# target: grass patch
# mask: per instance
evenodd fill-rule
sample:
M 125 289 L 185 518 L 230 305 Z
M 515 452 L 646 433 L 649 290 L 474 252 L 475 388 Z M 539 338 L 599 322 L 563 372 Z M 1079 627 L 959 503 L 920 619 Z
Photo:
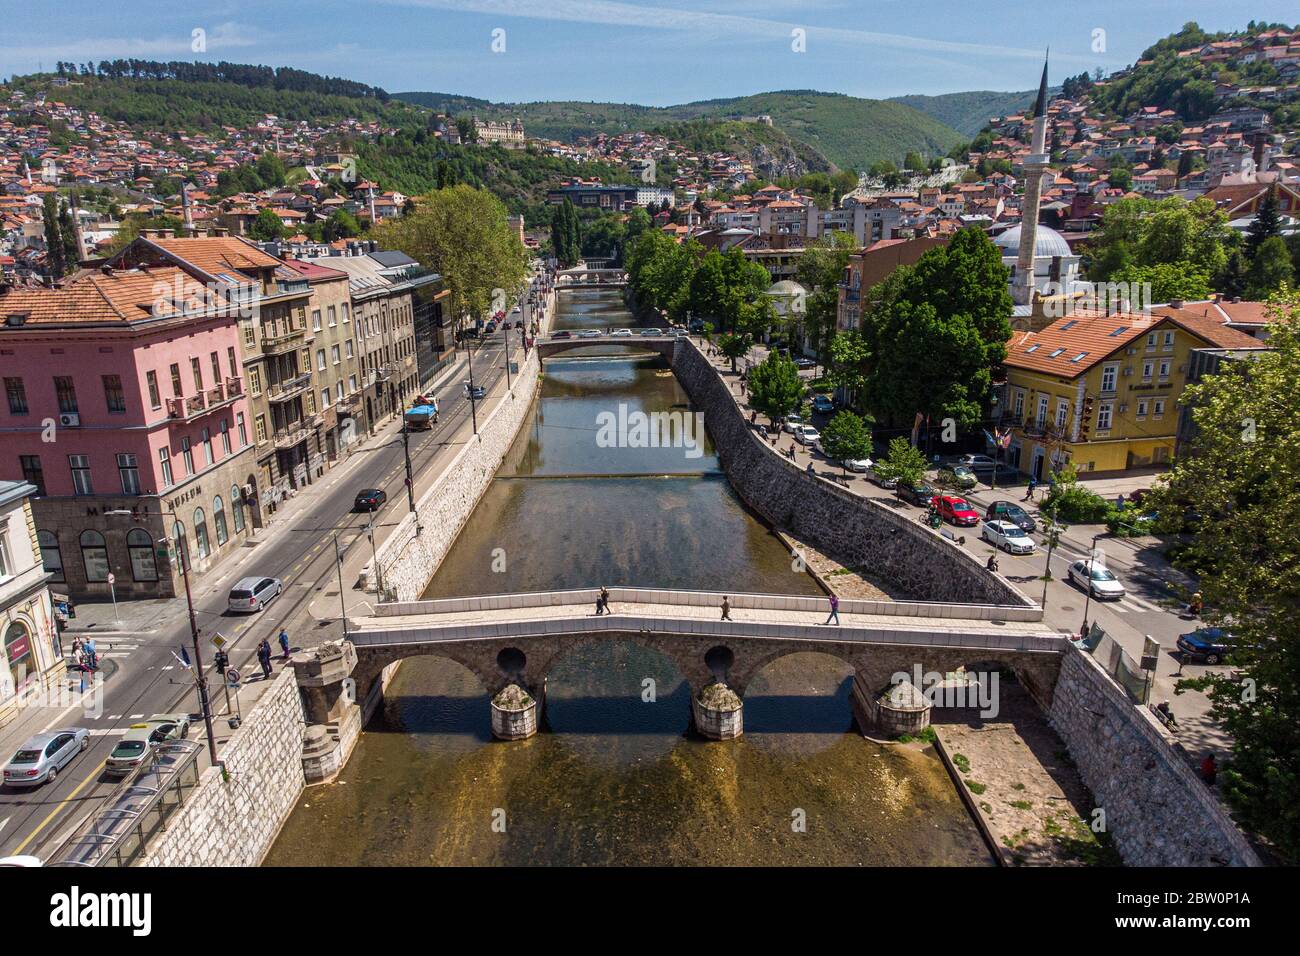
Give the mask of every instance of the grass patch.
M 932 745 L 936 742 L 937 738 L 936 732 L 932 726 L 928 726 L 915 735 L 905 733 L 900 735 L 896 740 L 900 743 L 910 743 L 919 742 Z
M 1025 791 L 1025 784 L 1018 782 L 1012 785 L 1012 789 L 1019 791 Z
M 1081 819 L 1065 813 L 1061 813 L 1046 818 L 1043 827 L 1044 833 L 1058 843 L 1064 854 L 1089 866 L 1122 866 L 1122 860 L 1112 844 L 1108 833 L 1096 833 Z
M 956 753 L 952 755 L 952 763 L 964 774 L 969 774 L 971 770 L 971 765 L 969 759 L 964 755 L 960 753 Z
M 1031 802 L 1022 800 L 1009 802 L 1009 805 L 1020 810 L 1028 810 L 1032 809 L 1033 805 Z
M 979 805 L 982 810 L 987 814 L 992 814 L 992 808 L 990 804 L 986 802 L 981 801 Z
M 983 795 L 987 788 L 985 784 L 969 780 L 964 781 L 964 782 L 970 791 L 976 795 Z

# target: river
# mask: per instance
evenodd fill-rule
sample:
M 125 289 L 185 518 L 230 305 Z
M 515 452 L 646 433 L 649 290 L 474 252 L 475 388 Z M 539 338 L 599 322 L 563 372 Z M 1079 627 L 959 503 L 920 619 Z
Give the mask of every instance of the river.
M 338 781 L 305 792 L 266 862 L 281 865 L 691 865 L 989 865 L 992 860 L 942 766 L 933 752 L 866 741 L 853 726 L 850 702 L 851 670 L 829 656 L 800 653 L 782 658 L 761 671 L 746 690 L 743 738 L 709 743 L 689 734 L 689 689 L 671 661 L 634 643 L 612 642 L 577 648 L 554 666 L 547 681 L 543 734 L 506 745 L 490 740 L 488 694 L 468 670 L 438 657 L 405 661 Z M 785 547 L 741 503 L 723 475 L 710 440 L 670 447 L 623 447 L 600 441 L 600 414 L 671 412 L 689 416 L 689 399 L 660 358 L 593 357 L 604 345 L 547 361 L 538 402 L 491 485 L 429 587 L 427 597 L 618 585 L 819 594 L 815 581 L 793 566 Z M 564 292 L 555 328 L 631 327 L 634 321 L 612 289 Z

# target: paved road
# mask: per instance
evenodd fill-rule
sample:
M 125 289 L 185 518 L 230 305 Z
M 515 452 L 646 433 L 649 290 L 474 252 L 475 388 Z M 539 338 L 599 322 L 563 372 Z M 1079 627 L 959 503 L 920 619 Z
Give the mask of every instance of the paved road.
M 307 604 L 322 590 L 337 594 L 338 582 L 332 533 L 337 531 L 340 549 L 370 548 L 365 529 L 369 517 L 351 511 L 358 488 L 383 487 L 390 500 L 376 516 L 378 525 L 395 524 L 408 510 L 401 434 L 397 432 L 386 441 L 355 453 L 306 492 L 308 505 L 292 519 L 261 534 L 246 555 L 212 571 L 195 582 L 194 601 L 198 626 L 205 639 L 218 631 L 234 643 L 228 649 L 232 664 L 246 676 L 261 673 L 255 657 L 257 643 L 265 635 L 278 656 L 277 634 L 284 626 L 294 648 L 313 646 L 343 633 L 335 621 L 323 627 L 306 613 Z M 106 635 L 97 641 L 99 651 L 107 653 L 112 672 L 104 684 L 102 715 L 89 720 L 79 706 L 64 712 L 50 726 L 86 726 L 92 730 L 92 746 L 65 768 L 53 784 L 29 790 L 4 787 L 0 792 L 0 855 L 49 852 L 121 782 L 104 774 L 105 759 L 132 722 L 155 713 L 182 710 L 195 716 L 191 738 L 204 739 L 197 693 L 187 671 L 178 662 L 172 651 L 191 644 L 184 600 L 171 601 L 165 623 L 155 632 Z M 410 433 L 410 452 L 418 486 L 427 484 L 429 466 L 451 453 L 451 441 L 463 441 L 472 410 L 459 379 L 439 389 L 440 424 L 429 431 Z M 250 573 L 281 577 L 286 589 L 266 610 L 254 616 L 230 615 L 226 610 L 227 595 L 233 580 Z M 499 333 L 477 347 L 473 356 L 475 382 L 489 388 L 488 404 L 497 398 L 505 378 L 503 341 Z M 224 711 L 224 696 L 211 670 L 211 645 L 201 639 L 215 704 Z M 215 727 L 218 743 L 230 734 L 224 720 Z M 510 350 L 514 359 L 520 343 L 515 332 Z

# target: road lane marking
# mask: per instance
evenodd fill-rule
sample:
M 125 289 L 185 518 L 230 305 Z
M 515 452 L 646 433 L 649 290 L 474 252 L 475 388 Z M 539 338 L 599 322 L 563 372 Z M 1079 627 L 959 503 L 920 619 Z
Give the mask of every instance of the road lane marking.
M 64 800 L 55 805 L 54 809 L 42 820 L 16 848 L 14 855 L 19 855 L 54 818 L 65 806 L 73 801 L 85 786 L 93 780 L 106 766 L 106 759 L 103 759 Z

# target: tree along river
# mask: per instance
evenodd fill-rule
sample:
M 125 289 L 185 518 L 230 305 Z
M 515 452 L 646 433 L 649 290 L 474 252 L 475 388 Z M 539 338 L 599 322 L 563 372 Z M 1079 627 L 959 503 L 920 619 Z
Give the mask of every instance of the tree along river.
M 851 669 L 829 656 L 799 652 L 771 663 L 748 686 L 742 739 L 709 743 L 690 734 L 689 689 L 677 669 L 660 654 L 630 642 L 596 642 L 573 649 L 548 674 L 542 734 L 520 743 L 492 742 L 487 692 L 470 672 L 446 659 L 429 656 L 406 660 L 337 782 L 305 791 L 267 859 L 271 865 L 588 864 L 687 864 L 990 865 L 991 858 L 937 757 L 930 751 L 878 745 L 856 732 L 850 705 Z M 727 482 L 707 436 L 694 447 L 619 447 L 601 432 L 601 412 L 635 422 L 635 412 L 690 412 L 689 398 L 660 358 L 590 357 L 612 349 L 604 343 L 548 362 L 531 417 L 424 596 L 428 597 L 625 585 L 746 592 L 820 593 L 813 579 L 795 568 L 783 544 L 744 507 Z M 562 294 L 554 328 L 630 328 L 634 321 L 615 290 L 574 290 Z

